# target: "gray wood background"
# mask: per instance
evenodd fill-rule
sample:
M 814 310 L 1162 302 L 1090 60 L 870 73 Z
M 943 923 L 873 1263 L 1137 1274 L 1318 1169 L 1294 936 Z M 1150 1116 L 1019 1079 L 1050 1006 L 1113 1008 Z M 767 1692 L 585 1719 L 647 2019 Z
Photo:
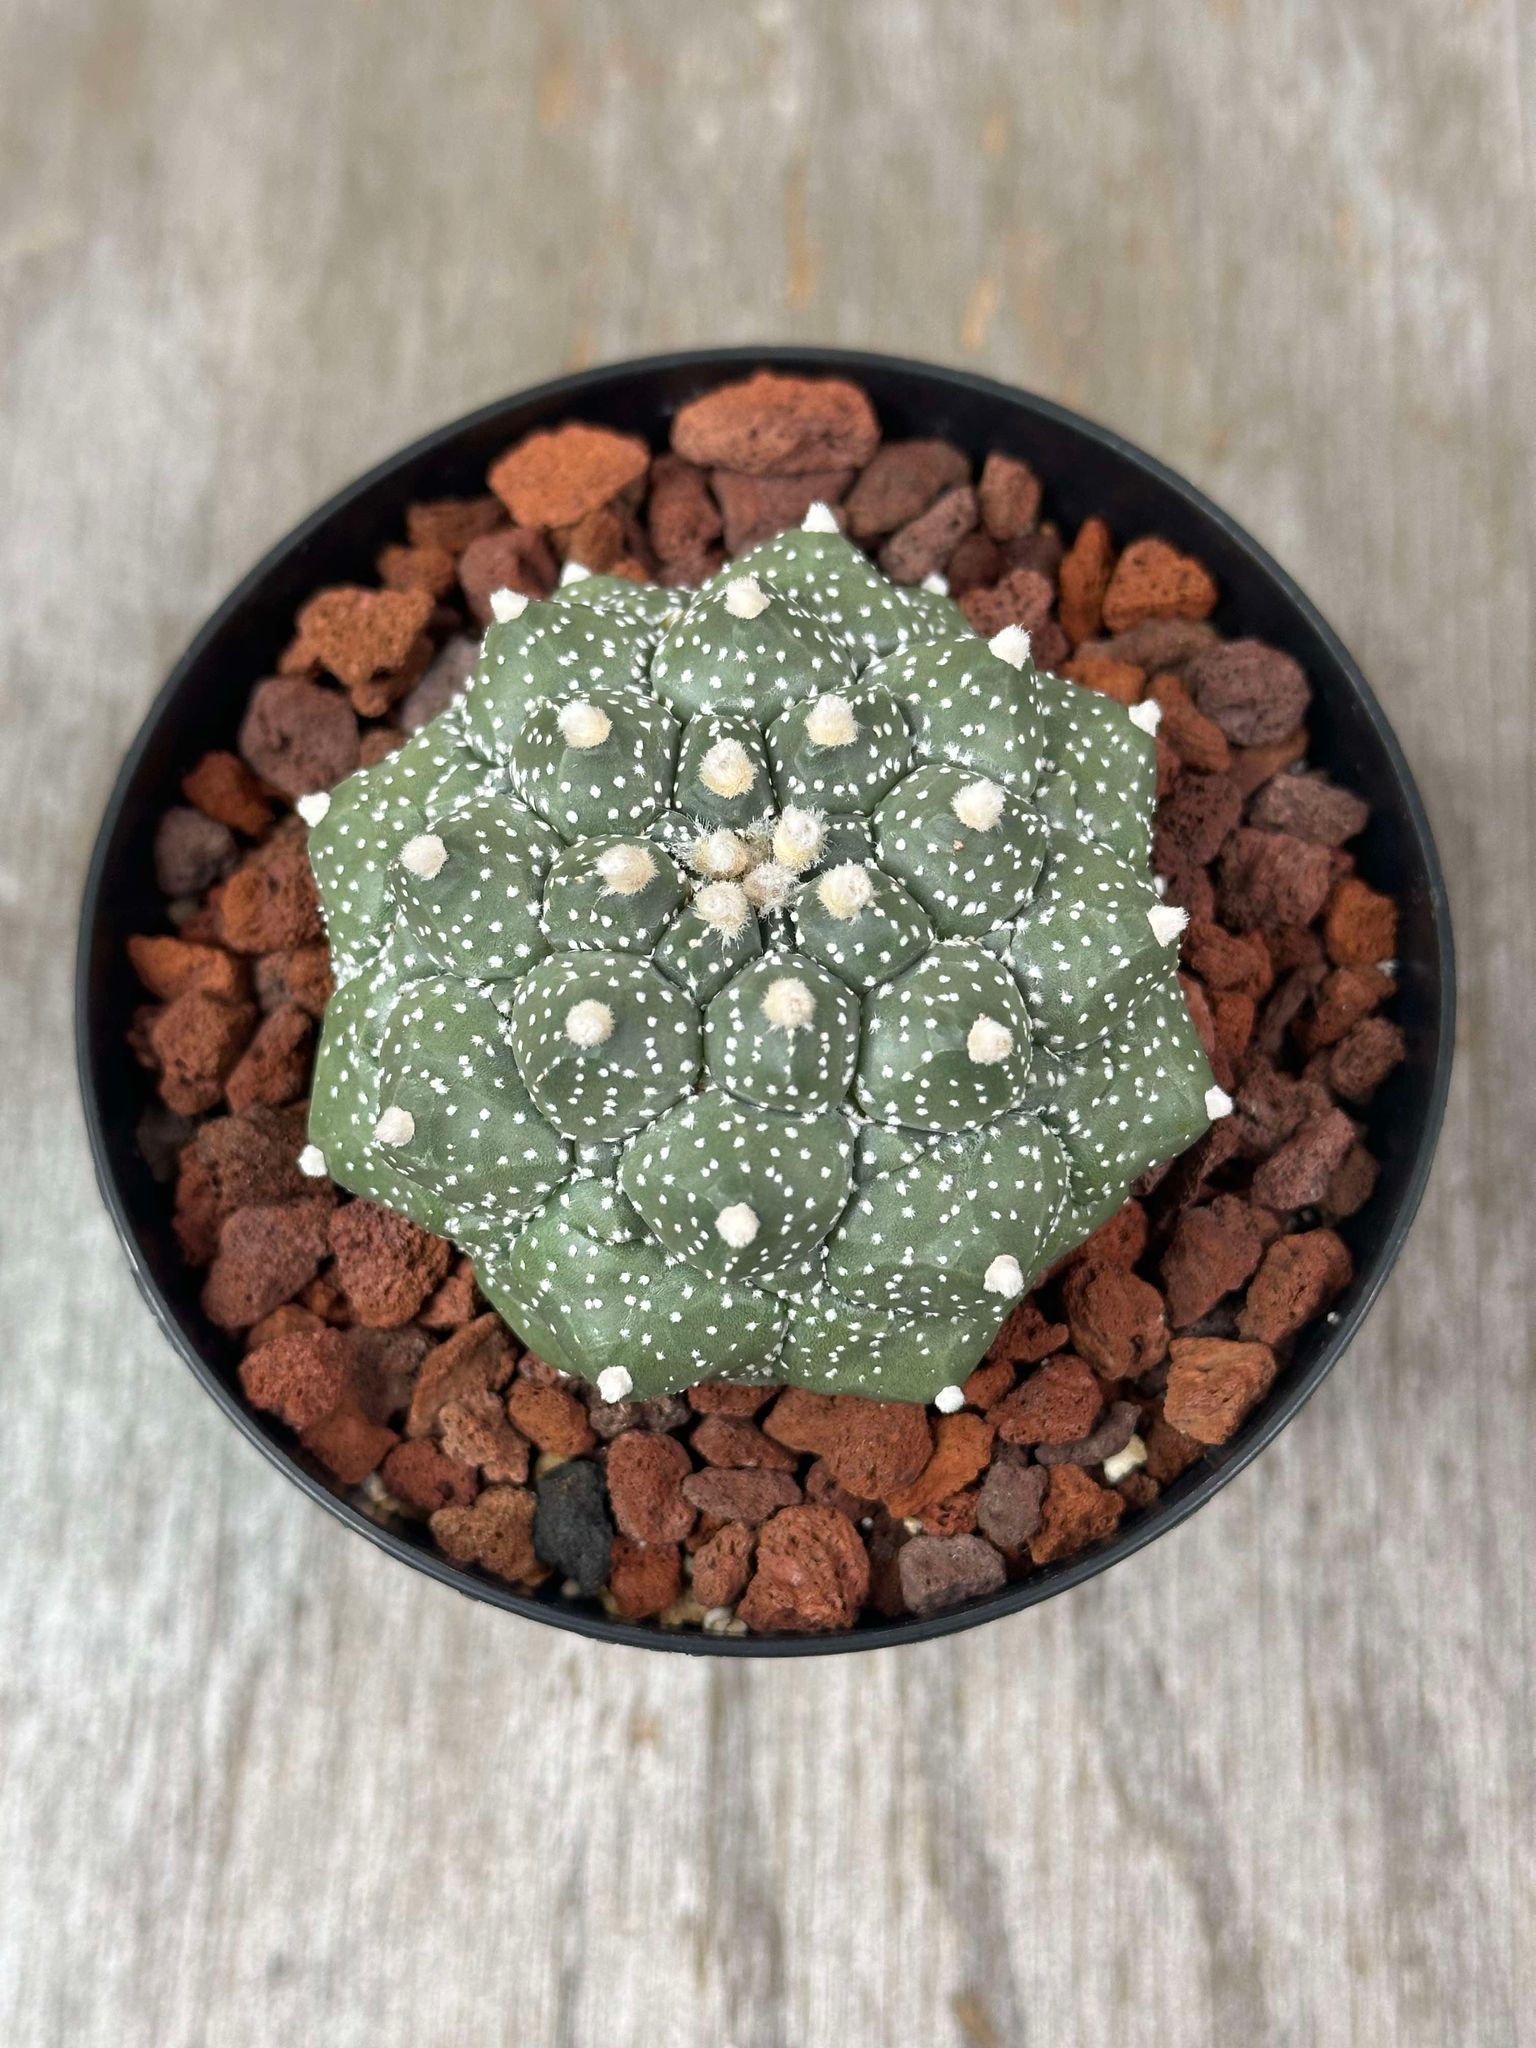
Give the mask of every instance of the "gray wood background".
M 290 2041 L 775 2048 L 775 2044 L 1504 2044 L 1536 2038 L 1531 1222 L 1535 1147 L 1532 634 L 1536 17 L 1517 0 L 1112 0 L 364 5 L 362 0 L 0 0 L 0 906 L 5 1554 L 0 1573 L 0 2037 L 45 2048 L 254 2048 Z M 591 1647 L 463 1604 L 346 1537 L 238 1442 L 149 1326 L 92 1191 L 69 1063 L 67 972 L 76 894 L 101 799 L 155 683 L 206 610 L 269 541 L 347 476 L 443 417 L 564 367 L 675 344 L 782 337 L 860 343 L 978 366 L 1087 408 L 1191 473 L 1295 569 L 1375 678 L 1421 778 L 1450 872 L 1461 944 L 1464 1030 L 1451 1119 L 1411 1253 L 1341 1372 L 1261 1464 L 1175 1537 L 1048 1610 L 927 1648 L 789 1668 L 705 1665 Z

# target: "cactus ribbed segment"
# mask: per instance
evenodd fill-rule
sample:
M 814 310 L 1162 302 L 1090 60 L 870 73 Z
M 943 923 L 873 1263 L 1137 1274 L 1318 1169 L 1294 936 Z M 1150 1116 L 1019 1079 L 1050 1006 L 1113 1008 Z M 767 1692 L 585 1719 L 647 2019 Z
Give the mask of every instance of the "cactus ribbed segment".
M 564 582 L 549 602 L 502 601 L 466 695 L 382 764 L 358 773 L 305 813 L 338 985 L 325 1017 L 308 1134 L 334 1179 L 463 1243 L 486 1293 L 542 1357 L 587 1379 L 623 1372 L 637 1399 L 707 1379 L 774 1380 L 916 1400 L 959 1385 L 1025 1287 L 1115 1208 L 1137 1175 L 1191 1143 L 1221 1103 L 1176 982 L 1177 934 L 1147 875 L 1155 745 L 1123 707 L 1037 671 L 1016 628 L 982 644 L 945 597 L 893 587 L 817 507 L 802 528 L 759 545 L 689 596 L 595 575 Z

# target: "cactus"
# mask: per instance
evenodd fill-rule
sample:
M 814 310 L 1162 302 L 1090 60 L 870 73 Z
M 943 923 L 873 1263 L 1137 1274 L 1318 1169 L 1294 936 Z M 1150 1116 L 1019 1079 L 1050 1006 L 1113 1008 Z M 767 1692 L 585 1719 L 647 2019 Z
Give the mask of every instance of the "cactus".
M 1137 1175 L 1182 1150 L 1228 1107 L 1200 1050 L 1174 972 L 1182 913 L 1162 904 L 1148 870 L 1156 711 L 1126 708 L 1039 672 L 1017 627 L 983 645 L 943 595 L 891 585 L 817 507 L 801 529 L 762 543 L 689 596 L 597 576 L 566 581 L 546 603 L 502 593 L 466 694 L 383 763 L 302 804 L 339 986 L 325 1018 L 305 1158 L 339 1182 L 452 1238 L 473 1257 L 482 1289 L 541 1356 L 613 1397 L 654 1395 L 708 1378 L 772 1381 L 959 1406 L 959 1384 L 1033 1280 L 1112 1213 Z

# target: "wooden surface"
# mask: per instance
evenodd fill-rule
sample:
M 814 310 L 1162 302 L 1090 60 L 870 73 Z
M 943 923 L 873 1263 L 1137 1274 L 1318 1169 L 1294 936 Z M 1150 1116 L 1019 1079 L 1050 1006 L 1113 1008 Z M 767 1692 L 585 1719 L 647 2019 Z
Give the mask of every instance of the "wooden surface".
M 45 2048 L 265 2048 L 277 2042 L 828 2048 L 828 2044 L 1500 2044 L 1536 2038 L 1532 1329 L 1532 618 L 1536 17 L 1517 0 L 1159 0 L 559 4 L 6 0 L 0 8 L 0 888 L 5 1566 L 0 1575 L 0 2038 Z M 149 1326 L 91 1187 L 67 1046 L 73 905 L 101 800 L 154 685 L 203 614 L 266 543 L 346 477 L 440 418 L 567 366 L 677 344 L 779 337 L 858 343 L 979 366 L 1092 411 L 1187 471 L 1268 542 L 1322 604 L 1375 680 L 1423 782 L 1456 898 L 1464 1010 L 1453 1111 L 1411 1253 L 1338 1375 L 1260 1464 L 1183 1530 L 1066 1601 L 955 1641 L 817 1665 L 724 1667 L 591 1647 L 459 1602 L 345 1535 L 241 1444 Z

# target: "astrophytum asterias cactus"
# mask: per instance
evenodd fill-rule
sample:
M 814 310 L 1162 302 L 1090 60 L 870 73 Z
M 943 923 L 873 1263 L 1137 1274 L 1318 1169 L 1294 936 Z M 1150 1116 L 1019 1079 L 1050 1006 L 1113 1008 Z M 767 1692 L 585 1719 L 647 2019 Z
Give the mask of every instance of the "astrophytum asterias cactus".
M 598 577 L 567 581 L 547 603 L 501 592 L 467 693 L 390 758 L 303 803 L 338 984 L 325 1019 L 305 1159 L 344 1185 L 453 1239 L 472 1257 L 481 1287 L 538 1354 L 618 1399 L 719 1379 L 780 1381 L 958 1406 L 958 1386 L 1033 1279 L 1113 1212 L 1138 1174 L 1183 1149 L 1226 1107 L 1196 1040 L 1174 971 L 1182 913 L 1162 905 L 1148 871 L 1156 718 L 1038 672 L 1017 627 L 983 644 L 944 596 L 889 584 L 818 506 L 801 529 L 758 546 L 691 595 Z

